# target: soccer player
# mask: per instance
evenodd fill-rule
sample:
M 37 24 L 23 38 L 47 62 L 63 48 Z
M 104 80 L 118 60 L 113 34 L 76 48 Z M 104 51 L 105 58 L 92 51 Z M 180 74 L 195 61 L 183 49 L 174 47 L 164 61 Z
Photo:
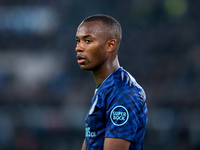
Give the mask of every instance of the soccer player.
M 133 76 L 120 66 L 118 59 L 118 51 L 122 35 L 122 30 L 118 21 L 110 16 L 100 14 L 96 15 L 90 16 L 83 20 L 77 29 L 76 36 L 76 43 L 77 61 L 81 69 L 91 71 L 96 84 L 96 89 L 91 102 L 91 106 L 85 120 L 85 139 L 82 146 L 82 150 L 142 150 L 145 131 L 147 120 L 147 110 L 145 93 L 141 86 L 137 83 Z

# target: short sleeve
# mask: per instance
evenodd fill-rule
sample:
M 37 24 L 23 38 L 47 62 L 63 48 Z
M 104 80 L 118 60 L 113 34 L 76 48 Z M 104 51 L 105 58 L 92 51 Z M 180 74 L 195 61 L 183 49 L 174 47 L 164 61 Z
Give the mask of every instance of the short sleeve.
M 139 118 L 141 111 L 142 102 L 137 99 L 138 98 L 133 96 L 135 95 L 130 95 L 126 93 L 127 94 L 123 94 L 117 95 L 110 101 L 112 101 L 111 104 L 107 110 L 106 114 L 106 118 L 107 122 L 106 123 L 105 138 L 119 138 L 131 141 L 133 141 L 135 138 L 137 130 L 138 129 L 140 125 Z

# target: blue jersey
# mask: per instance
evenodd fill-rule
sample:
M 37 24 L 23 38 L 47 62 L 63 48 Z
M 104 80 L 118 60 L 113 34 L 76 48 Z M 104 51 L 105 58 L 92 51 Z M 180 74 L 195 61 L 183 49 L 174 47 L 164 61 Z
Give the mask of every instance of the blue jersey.
M 147 122 L 147 113 L 146 98 L 145 93 L 143 89 L 129 73 L 121 67 L 114 72 L 109 76 L 107 78 L 100 86 L 96 91 L 92 99 L 92 104 L 90 109 L 86 117 L 85 122 L 85 132 L 86 146 L 86 150 L 103 150 L 104 140 L 106 138 L 118 138 L 127 140 L 131 142 L 129 150 L 143 150 L 143 145 L 145 130 Z

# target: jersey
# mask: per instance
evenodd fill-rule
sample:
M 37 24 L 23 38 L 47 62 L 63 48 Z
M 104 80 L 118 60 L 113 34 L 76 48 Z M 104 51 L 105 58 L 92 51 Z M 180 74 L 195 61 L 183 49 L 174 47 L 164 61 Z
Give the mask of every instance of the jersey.
M 147 112 L 146 97 L 145 93 L 143 89 L 129 73 L 121 67 L 114 72 L 108 76 L 95 92 L 91 102 L 91 107 L 85 119 L 85 132 L 86 146 L 86 150 L 103 150 L 103 147 L 105 138 L 118 138 L 127 140 L 131 142 L 129 150 L 143 150 L 143 145 L 145 130 L 147 122 Z

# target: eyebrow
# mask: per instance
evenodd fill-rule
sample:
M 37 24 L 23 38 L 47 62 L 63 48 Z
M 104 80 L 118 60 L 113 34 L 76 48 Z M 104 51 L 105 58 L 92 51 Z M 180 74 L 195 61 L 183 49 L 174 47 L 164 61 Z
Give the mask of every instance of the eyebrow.
M 79 36 L 84 39 L 86 38 L 91 37 L 93 36 L 90 35 L 85 35 L 83 36 Z M 77 35 L 76 38 L 79 38 Z

